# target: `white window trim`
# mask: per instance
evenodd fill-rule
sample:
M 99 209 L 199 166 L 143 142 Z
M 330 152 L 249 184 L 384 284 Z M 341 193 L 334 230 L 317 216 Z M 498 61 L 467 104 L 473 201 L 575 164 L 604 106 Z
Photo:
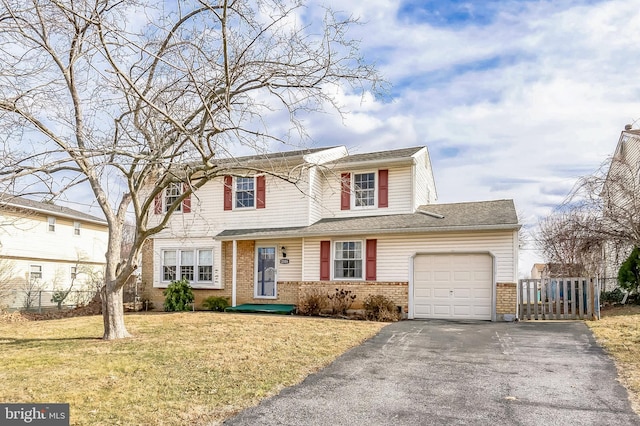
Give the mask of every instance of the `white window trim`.
M 73 226 L 73 235 L 76 237 L 80 237 L 82 232 L 81 233 L 82 225 L 81 227 L 81 222 L 77 221 L 74 221 Z
M 255 247 L 254 262 L 254 275 L 253 284 L 254 290 L 253 294 L 255 299 L 263 299 L 274 300 L 278 299 L 278 244 L 268 244 L 266 245 L 258 245 Z M 261 248 L 271 248 L 271 247 L 275 248 L 274 287 L 274 296 L 262 296 L 258 295 L 257 281 L 258 271 L 258 249 Z
M 169 196 L 169 192 L 170 188 L 174 187 L 174 186 L 178 188 L 178 199 L 182 194 L 184 190 L 182 183 L 172 182 L 174 183 L 169 183 L 169 185 L 164 189 L 163 193 L 162 202 L 163 212 L 166 213 L 170 207 L 170 204 L 166 201 Z M 182 212 L 182 201 L 180 204 L 174 211 L 174 213 Z
M 33 279 L 37 279 L 42 280 L 43 278 L 43 269 L 42 265 L 34 264 L 30 264 L 29 267 L 29 280 L 32 281 Z M 40 277 L 34 278 L 32 278 L 32 274 L 34 273 L 32 270 L 33 267 L 38 267 L 40 268 L 39 275 L 40 273 Z
M 351 196 L 350 198 L 351 208 L 355 210 L 360 210 L 373 209 L 378 207 L 378 184 L 379 186 L 378 170 L 370 170 L 368 171 L 364 171 L 352 172 L 350 177 L 351 185 Z M 374 198 L 373 205 L 365 206 L 356 206 L 356 193 L 355 174 L 359 175 L 364 174 L 373 174 L 374 178 Z
M 354 239 L 341 239 L 339 240 L 331 240 L 331 255 L 330 257 L 331 275 L 333 281 L 365 281 L 366 273 L 366 240 Z M 335 243 L 343 243 L 345 242 L 361 242 L 361 257 L 360 259 L 362 263 L 361 271 L 362 275 L 360 278 L 354 277 L 335 277 Z
M 77 279 L 78 274 L 77 267 L 75 266 L 71 266 L 70 269 L 70 276 L 71 280 L 73 280 Z
M 257 175 L 252 176 L 237 176 L 233 178 L 233 185 L 232 189 L 233 193 L 232 199 L 233 197 L 232 204 L 233 210 L 253 210 L 257 209 Z M 238 206 L 237 203 L 237 192 L 238 194 L 237 185 L 239 178 L 248 179 L 253 179 L 253 206 Z
M 168 284 L 172 280 L 165 280 L 164 275 L 164 253 L 170 251 L 176 252 L 176 276 L 175 280 L 181 279 L 180 268 L 181 270 L 181 252 L 186 251 L 194 252 L 194 280 L 189 281 L 194 288 L 206 286 L 206 288 L 215 286 L 215 251 L 213 247 L 195 247 L 191 248 L 184 247 L 180 248 L 164 248 L 160 250 L 159 265 L 160 263 L 160 270 L 159 283 Z M 211 256 L 212 260 L 211 265 L 202 265 L 205 266 L 211 266 L 212 271 L 211 272 L 212 280 L 199 280 L 199 251 L 211 251 Z

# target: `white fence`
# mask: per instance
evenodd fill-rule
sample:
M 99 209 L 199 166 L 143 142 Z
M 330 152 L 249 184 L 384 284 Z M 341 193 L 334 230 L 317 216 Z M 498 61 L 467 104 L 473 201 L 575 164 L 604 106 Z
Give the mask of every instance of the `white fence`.
M 38 290 L 34 291 L 10 290 L 3 294 L 0 300 L 0 305 L 11 311 L 21 310 L 41 313 L 46 311 L 57 310 L 72 309 L 78 306 L 83 306 L 93 299 L 97 291 L 52 291 Z
M 571 277 L 569 278 L 525 279 L 519 281 L 518 290 L 518 319 L 523 320 L 542 320 L 599 319 L 600 315 L 599 301 L 600 291 L 600 284 L 598 278 Z

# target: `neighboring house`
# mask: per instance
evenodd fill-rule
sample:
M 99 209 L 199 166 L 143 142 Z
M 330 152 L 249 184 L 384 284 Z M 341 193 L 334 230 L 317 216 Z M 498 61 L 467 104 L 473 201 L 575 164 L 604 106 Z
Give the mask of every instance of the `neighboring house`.
M 613 230 L 612 234 L 616 233 L 617 229 L 635 229 L 636 236 L 640 231 L 640 220 L 636 217 L 640 211 L 640 130 L 634 130 L 630 125 L 626 125 L 619 138 L 606 178 L 605 184 L 601 195 L 606 204 L 604 213 L 608 218 L 607 222 Z M 631 243 L 612 240 L 605 242 L 602 252 L 602 264 L 600 276 L 604 281 L 605 288 L 617 287 L 617 277 L 620 266 L 626 259 L 633 247 Z
M 107 225 L 104 220 L 68 208 L 4 194 L 0 200 L 0 257 L 1 297 L 0 304 L 15 308 L 55 305 L 51 300 L 55 291 L 86 291 L 95 290 L 95 282 L 102 276 L 105 263 L 105 255 L 107 244 Z M 75 302 L 71 298 L 63 303 L 68 304 Z M 90 293 L 76 296 L 89 297 Z
M 532 279 L 541 279 L 542 277 L 543 272 L 546 266 L 546 264 L 540 263 L 535 263 L 532 267 L 530 275 L 531 280 Z
M 142 280 L 148 297 L 157 306 L 162 306 L 162 291 L 173 280 L 186 277 L 194 288 L 198 307 L 204 298 L 211 295 L 228 297 L 233 305 L 248 303 L 296 303 L 309 289 L 320 289 L 329 293 L 342 289 L 353 291 L 357 296 L 354 308 L 360 307 L 369 294 L 382 294 L 391 298 L 407 318 L 450 318 L 495 320 L 516 312 L 516 287 L 519 225 L 513 202 L 509 200 L 435 205 L 436 191 L 427 147 L 418 147 L 371 153 L 350 155 L 344 146 L 328 148 L 239 158 L 233 162 L 248 168 L 210 181 L 183 203 L 163 231 L 147 241 L 143 254 Z M 177 183 L 156 200 L 154 215 L 158 219 L 183 188 Z M 289 172 L 295 184 L 267 174 L 251 172 L 259 169 Z

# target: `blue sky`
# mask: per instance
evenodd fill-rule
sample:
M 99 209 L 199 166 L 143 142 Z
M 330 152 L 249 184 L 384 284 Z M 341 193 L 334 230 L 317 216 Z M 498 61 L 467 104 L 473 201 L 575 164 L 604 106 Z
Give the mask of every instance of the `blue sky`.
M 391 86 L 389 97 L 359 96 L 344 91 L 341 96 L 349 111 L 343 121 L 331 114 L 308 117 L 307 122 L 314 146 L 344 144 L 354 153 L 421 145 L 428 146 L 432 159 L 440 203 L 514 198 L 522 223 L 529 229 L 561 202 L 579 177 L 594 171 L 612 154 L 623 126 L 638 121 L 634 128 L 640 127 L 640 36 L 640 1 L 559 0 L 555 1 L 449 1 L 329 0 L 329 4 L 336 10 L 359 17 L 362 24 L 350 34 L 360 40 L 365 58 L 374 62 Z M 542 260 L 532 249 L 521 254 L 520 273 L 526 275 L 534 261 Z

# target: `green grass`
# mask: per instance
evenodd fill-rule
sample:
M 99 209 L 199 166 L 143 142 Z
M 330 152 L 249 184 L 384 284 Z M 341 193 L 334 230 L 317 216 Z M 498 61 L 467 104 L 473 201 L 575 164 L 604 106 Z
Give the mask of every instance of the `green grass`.
M 0 402 L 57 402 L 70 404 L 72 425 L 177 425 L 217 423 L 264 398 L 300 381 L 309 374 L 325 366 L 342 353 L 376 333 L 384 324 L 379 323 L 284 316 L 250 315 L 196 312 L 168 314 L 133 314 L 126 317 L 127 326 L 135 338 L 117 341 L 103 341 L 98 338 L 102 333 L 102 317 L 81 317 L 57 320 L 0 324 Z

